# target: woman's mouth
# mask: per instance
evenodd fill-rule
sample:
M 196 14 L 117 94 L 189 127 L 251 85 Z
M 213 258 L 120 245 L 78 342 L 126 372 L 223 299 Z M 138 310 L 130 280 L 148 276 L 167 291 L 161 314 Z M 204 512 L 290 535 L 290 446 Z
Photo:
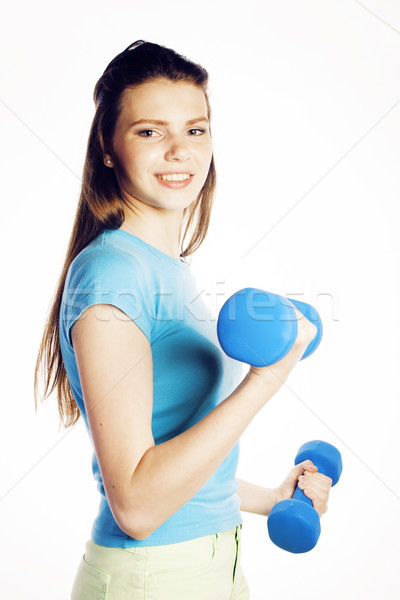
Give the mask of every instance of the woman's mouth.
M 168 174 L 156 174 L 155 176 L 161 184 L 167 187 L 176 189 L 186 187 L 190 182 L 194 176 L 193 174 L 189 173 L 170 173 Z

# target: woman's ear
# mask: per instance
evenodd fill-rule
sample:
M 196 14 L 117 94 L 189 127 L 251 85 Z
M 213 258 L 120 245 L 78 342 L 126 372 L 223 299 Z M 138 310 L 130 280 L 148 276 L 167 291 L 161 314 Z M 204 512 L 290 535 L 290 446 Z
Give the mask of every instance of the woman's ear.
M 112 159 L 110 155 L 105 155 L 103 161 L 104 159 L 104 163 L 106 166 L 111 168 L 114 167 L 114 164 Z

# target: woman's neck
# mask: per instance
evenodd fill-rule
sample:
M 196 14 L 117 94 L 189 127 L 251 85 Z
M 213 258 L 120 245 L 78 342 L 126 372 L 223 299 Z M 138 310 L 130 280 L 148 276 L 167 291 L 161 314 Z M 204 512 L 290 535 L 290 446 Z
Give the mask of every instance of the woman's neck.
M 134 214 L 129 210 L 125 212 L 125 219 L 120 228 L 132 234 L 161 251 L 175 259 L 180 260 L 180 239 L 183 211 L 170 211 L 166 214 L 165 210 L 163 215 L 159 213 L 149 215 L 144 213 Z

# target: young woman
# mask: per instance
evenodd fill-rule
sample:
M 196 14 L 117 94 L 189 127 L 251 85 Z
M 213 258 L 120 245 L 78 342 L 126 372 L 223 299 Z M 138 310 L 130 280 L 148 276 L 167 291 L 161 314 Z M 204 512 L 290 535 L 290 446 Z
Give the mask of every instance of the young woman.
M 255 416 L 283 384 L 315 334 L 315 327 L 297 312 L 299 334 L 289 355 L 271 367 L 251 368 L 242 380 L 242 365 L 224 354 L 216 337 L 216 323 L 202 301 L 186 258 L 200 246 L 207 233 L 216 181 L 210 124 L 211 113 L 207 93 L 207 71 L 170 49 L 139 40 L 112 60 L 94 88 L 96 111 L 90 132 L 79 204 L 63 270 L 39 352 L 35 375 L 35 406 L 40 365 L 44 362 L 46 397 L 57 387 L 60 419 L 67 428 L 82 416 L 93 446 L 92 470 L 100 493 L 100 506 L 73 584 L 72 599 L 146 600 L 243 600 L 249 597 L 248 587 L 240 565 L 242 510 L 267 516 L 275 502 L 291 497 L 298 481 L 321 516 L 326 510 L 330 483 L 309 460 L 292 469 L 279 489 L 265 489 L 235 478 L 240 436 Z M 183 241 L 190 231 L 190 241 L 183 250 Z

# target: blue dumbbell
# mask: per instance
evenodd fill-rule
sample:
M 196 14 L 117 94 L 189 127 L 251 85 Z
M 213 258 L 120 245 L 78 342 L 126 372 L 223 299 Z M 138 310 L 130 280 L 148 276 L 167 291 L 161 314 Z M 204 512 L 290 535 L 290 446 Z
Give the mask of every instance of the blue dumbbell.
M 317 327 L 317 333 L 303 354 L 302 359 L 307 357 L 317 349 L 322 337 L 322 323 L 317 310 L 310 305 L 296 300 L 292 300 L 260 289 L 252 288 L 245 288 L 235 293 L 225 302 L 220 311 L 217 324 L 217 333 L 220 345 L 226 354 L 232 358 L 257 367 L 267 366 L 276 363 L 288 353 L 296 341 L 298 330 L 297 320 L 294 307 L 300 311 L 303 315 Z
M 292 498 L 279 502 L 272 508 L 267 521 L 267 525 L 270 538 L 278 547 L 293 553 L 302 553 L 307 552 L 314 548 L 319 538 L 321 530 L 319 515 L 313 507 L 312 501 L 305 495 L 301 489 L 297 486 Z M 295 459 L 295 465 L 308 459 L 312 461 L 314 465 L 318 467 L 318 472 L 331 478 L 333 487 L 338 481 L 342 472 L 342 460 L 339 450 L 327 442 L 317 440 L 308 442 L 301 446 Z

